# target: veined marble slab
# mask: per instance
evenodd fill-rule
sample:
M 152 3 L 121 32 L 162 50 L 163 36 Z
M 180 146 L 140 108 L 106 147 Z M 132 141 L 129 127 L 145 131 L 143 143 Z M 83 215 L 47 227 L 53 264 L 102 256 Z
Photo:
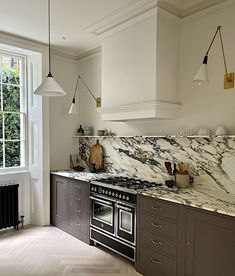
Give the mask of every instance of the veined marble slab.
M 158 182 L 164 182 L 168 177 L 164 164 L 165 160 L 176 163 L 181 162 L 186 162 L 190 163 L 190 173 L 194 178 L 195 184 L 204 189 L 216 191 L 222 194 L 235 194 L 235 136 L 201 137 L 197 136 L 185 137 L 169 136 L 165 137 L 161 136 L 157 137 L 136 137 L 83 137 L 79 138 L 79 152 L 83 160 L 87 162 L 89 158 L 90 147 L 99 139 L 100 144 L 103 146 L 105 155 L 104 160 L 105 169 L 108 173 L 129 175 L 130 176 L 150 180 L 154 180 Z M 139 157 L 135 155 L 137 150 L 143 150 L 141 151 L 149 157 L 146 163 Z
M 210 190 L 198 190 L 192 187 L 189 188 L 179 189 L 178 188 L 170 189 L 166 187 L 154 187 L 144 191 L 139 191 L 138 193 L 146 196 L 160 199 L 189 206 L 194 207 L 201 209 L 235 217 L 235 195 L 227 195 L 221 196 L 221 193 L 217 192 L 213 192 Z

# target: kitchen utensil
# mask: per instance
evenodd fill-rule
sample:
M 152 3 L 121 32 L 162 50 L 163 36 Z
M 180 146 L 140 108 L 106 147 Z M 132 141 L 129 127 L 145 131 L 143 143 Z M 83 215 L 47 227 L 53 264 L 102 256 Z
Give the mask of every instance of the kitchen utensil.
M 189 164 L 185 162 L 181 162 L 177 164 L 178 170 L 178 174 L 179 174 L 183 175 L 188 174 Z
M 168 174 L 172 174 L 171 163 L 172 162 L 167 162 L 166 160 L 165 165 L 165 166 L 168 172 Z
M 103 147 L 100 145 L 98 140 L 97 140 L 96 144 L 91 147 L 90 152 L 89 163 L 91 168 L 91 164 L 95 164 L 96 166 L 96 171 L 101 171 L 103 168 Z

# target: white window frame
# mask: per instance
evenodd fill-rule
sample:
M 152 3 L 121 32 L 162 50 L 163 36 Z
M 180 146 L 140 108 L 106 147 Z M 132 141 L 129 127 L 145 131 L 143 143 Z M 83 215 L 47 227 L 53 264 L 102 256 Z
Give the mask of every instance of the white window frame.
M 20 129 L 20 140 L 8 140 L 10 139 L 5 140 L 4 123 L 4 119 L 3 122 L 2 128 L 3 130 L 3 139 L 0 141 L 3 141 L 3 145 L 6 141 L 20 141 L 20 148 L 21 152 L 20 153 L 21 165 L 16 167 L 4 167 L 0 168 L 0 175 L 1 173 L 18 172 L 27 171 L 28 169 L 28 156 L 27 133 L 27 70 L 26 66 L 27 62 L 27 57 L 24 55 L 18 54 L 11 51 L 8 51 L 0 49 L 0 60 L 2 56 L 15 57 L 21 59 L 21 63 L 20 86 L 20 105 L 21 109 L 20 112 L 15 112 L 1 111 L 2 115 L 4 113 L 12 114 L 16 113 L 21 115 L 22 116 Z M 5 147 L 3 146 L 3 157 L 5 154 Z M 3 160 L 3 166 L 5 166 L 5 162 Z M 0 61 L 0 65 L 1 67 L 1 63 Z M 1 100 L 3 101 L 3 97 Z

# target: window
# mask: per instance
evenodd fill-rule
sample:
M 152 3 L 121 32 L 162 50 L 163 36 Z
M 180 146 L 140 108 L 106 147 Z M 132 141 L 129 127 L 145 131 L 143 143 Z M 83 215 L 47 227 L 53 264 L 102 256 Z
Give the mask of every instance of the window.
M 25 167 L 25 132 L 26 113 L 25 78 L 25 58 L 17 55 L 0 52 L 0 169 L 16 167 Z

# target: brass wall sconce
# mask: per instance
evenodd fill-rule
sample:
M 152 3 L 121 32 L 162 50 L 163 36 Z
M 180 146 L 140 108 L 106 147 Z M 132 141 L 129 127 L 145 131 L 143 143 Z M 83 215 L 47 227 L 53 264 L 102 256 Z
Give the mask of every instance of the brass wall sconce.
M 194 78 L 193 81 L 198 83 L 199 87 L 204 81 L 209 81 L 208 74 L 207 66 L 208 60 L 208 55 L 211 48 L 217 35 L 218 34 L 219 34 L 221 45 L 223 57 L 224 65 L 225 69 L 224 82 L 224 89 L 227 89 L 234 88 L 234 72 L 230 73 L 228 73 L 225 55 L 224 47 L 221 30 L 222 26 L 218 26 L 213 38 L 211 42 L 204 58 L 202 64 Z
M 71 106 L 69 110 L 69 114 L 75 114 L 79 113 L 77 111 L 75 100 L 75 98 L 79 82 L 80 80 L 82 83 L 86 88 L 96 102 L 96 107 L 100 107 L 101 105 L 101 99 L 100 97 L 96 98 L 92 92 L 84 81 L 81 77 L 80 74 L 77 79 L 76 85 L 73 98 Z

